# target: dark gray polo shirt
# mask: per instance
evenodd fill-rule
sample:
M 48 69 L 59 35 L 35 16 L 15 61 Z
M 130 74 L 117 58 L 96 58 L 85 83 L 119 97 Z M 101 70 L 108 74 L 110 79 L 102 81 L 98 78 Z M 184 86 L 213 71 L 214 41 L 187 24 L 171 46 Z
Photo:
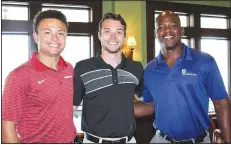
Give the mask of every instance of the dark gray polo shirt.
M 84 60 L 77 63 L 74 69 L 74 98 L 73 102 L 74 106 L 79 106 L 83 99 L 82 122 L 82 130 L 89 133 L 102 137 L 120 137 L 133 135 L 135 128 L 135 124 L 134 111 L 133 104 L 134 94 L 141 96 L 142 92 L 143 82 L 143 68 L 140 62 L 133 61 L 128 59 L 123 55 L 121 63 L 115 69 L 110 65 L 106 64 L 100 56 Z

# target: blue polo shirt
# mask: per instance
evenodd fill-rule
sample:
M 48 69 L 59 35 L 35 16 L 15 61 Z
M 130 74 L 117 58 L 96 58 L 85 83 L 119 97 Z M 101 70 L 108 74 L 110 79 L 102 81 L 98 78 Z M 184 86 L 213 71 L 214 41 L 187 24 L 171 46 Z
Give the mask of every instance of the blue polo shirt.
M 183 51 L 181 57 L 178 58 L 174 66 L 171 68 L 167 65 L 161 53 L 156 58 L 149 62 L 144 71 L 143 102 L 150 102 L 154 100 L 156 118 L 154 123 L 154 127 L 175 140 L 184 140 L 194 138 L 198 136 L 211 126 L 211 122 L 208 113 L 209 96 L 213 100 L 221 100 L 228 96 L 227 92 L 226 92 L 222 78 L 217 65 L 213 57 L 208 54 L 202 52 L 188 47 L 182 43 L 183 47 Z

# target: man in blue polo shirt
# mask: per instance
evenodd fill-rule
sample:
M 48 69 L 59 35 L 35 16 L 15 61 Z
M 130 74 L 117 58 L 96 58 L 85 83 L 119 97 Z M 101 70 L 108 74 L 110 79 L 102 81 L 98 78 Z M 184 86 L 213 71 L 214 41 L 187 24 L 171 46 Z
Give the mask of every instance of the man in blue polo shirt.
M 150 108 L 154 108 L 156 116 L 154 126 L 157 130 L 156 134 L 151 141 L 151 143 L 210 143 L 210 139 L 208 131 L 211 125 L 211 121 L 208 115 L 208 107 L 209 97 L 211 98 L 214 104 L 219 126 L 222 132 L 223 136 L 225 142 L 230 142 L 230 103 L 227 92 L 226 92 L 223 81 L 216 63 L 213 57 L 208 54 L 190 48 L 181 42 L 181 37 L 183 33 L 183 29 L 180 25 L 180 19 L 173 11 L 164 11 L 156 18 L 156 36 L 157 36 L 161 46 L 161 53 L 147 65 L 144 72 L 144 78 L 143 101 L 146 105 L 141 112 L 141 106 L 144 105 L 140 103 L 140 111 L 135 105 L 135 114 L 139 116 L 146 114 L 151 113 Z

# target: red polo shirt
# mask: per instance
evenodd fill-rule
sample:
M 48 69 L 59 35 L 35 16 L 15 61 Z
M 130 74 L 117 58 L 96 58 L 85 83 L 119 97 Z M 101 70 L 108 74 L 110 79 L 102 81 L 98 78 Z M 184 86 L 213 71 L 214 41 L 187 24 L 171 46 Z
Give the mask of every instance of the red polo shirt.
M 59 59 L 57 71 L 46 66 L 37 58 L 38 53 L 36 51 L 30 60 L 20 66 L 12 71 L 7 78 L 6 83 L 4 89 L 2 100 L 2 120 L 14 121 L 18 123 L 16 127 L 19 137 L 21 143 L 69 143 L 73 141 L 76 134 L 76 130 L 74 126 L 73 119 L 73 107 L 72 109 L 73 101 L 73 67 L 68 63 L 64 61 L 62 57 Z

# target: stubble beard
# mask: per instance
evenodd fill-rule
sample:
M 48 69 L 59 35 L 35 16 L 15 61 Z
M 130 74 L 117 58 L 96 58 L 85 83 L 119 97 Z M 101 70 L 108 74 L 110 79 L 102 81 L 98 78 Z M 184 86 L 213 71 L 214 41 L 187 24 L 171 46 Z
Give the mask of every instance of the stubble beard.
M 173 49 L 177 48 L 177 46 L 181 45 L 181 40 L 179 40 L 179 41 L 175 43 L 175 44 L 171 46 L 166 46 L 163 42 L 161 47 L 166 49 L 167 50 L 175 50 Z
M 103 47 L 104 50 L 110 53 L 114 54 L 119 52 L 122 48 L 120 47 L 116 48 L 118 49 L 111 50 L 107 47 Z

